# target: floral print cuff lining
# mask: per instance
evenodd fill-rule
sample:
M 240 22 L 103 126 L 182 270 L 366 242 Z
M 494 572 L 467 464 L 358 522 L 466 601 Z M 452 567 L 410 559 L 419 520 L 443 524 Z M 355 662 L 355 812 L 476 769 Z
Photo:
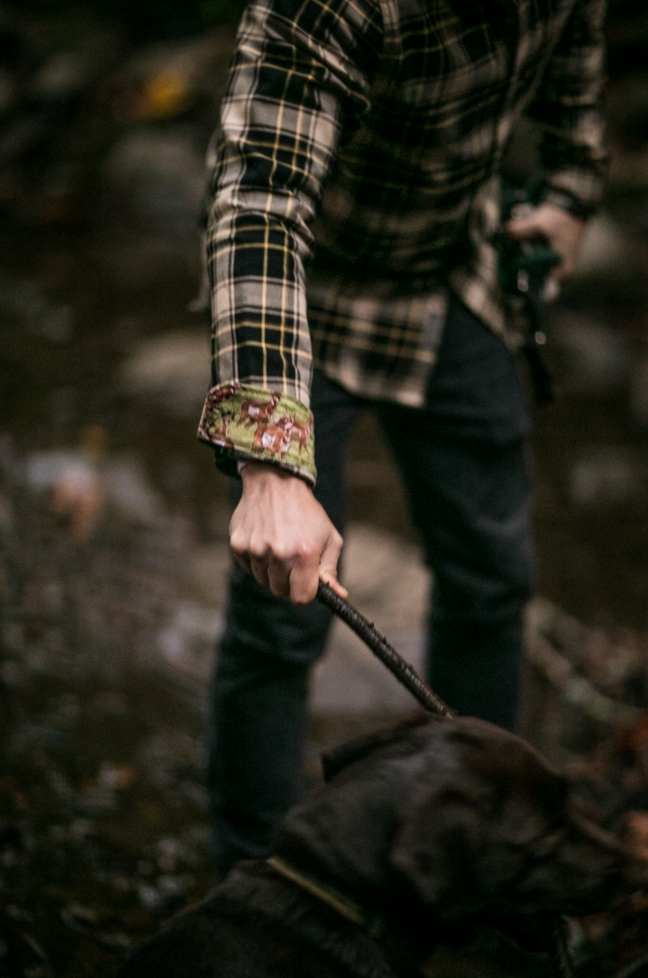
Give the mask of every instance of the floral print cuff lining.
M 267 390 L 234 382 L 229 382 L 212 387 L 207 396 L 198 431 L 198 438 L 215 447 L 217 467 L 228 475 L 237 475 L 237 461 L 248 459 L 271 462 L 313 484 L 315 480 L 313 415 L 307 408 L 291 397 Z

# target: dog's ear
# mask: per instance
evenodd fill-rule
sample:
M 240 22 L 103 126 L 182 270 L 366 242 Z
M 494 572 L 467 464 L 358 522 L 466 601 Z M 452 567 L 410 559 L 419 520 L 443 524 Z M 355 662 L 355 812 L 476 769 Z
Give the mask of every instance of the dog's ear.
M 486 823 L 491 806 L 488 790 L 483 784 L 468 781 L 460 787 L 441 786 L 425 793 L 410 806 L 394 841 L 390 856 L 391 865 L 409 881 L 421 902 L 441 919 L 450 923 L 465 917 L 487 903 L 490 886 L 481 870 L 483 850 L 487 845 Z
M 321 759 L 325 782 L 329 781 L 338 773 L 352 763 L 368 755 L 375 750 L 386 745 L 394 745 L 401 741 L 413 730 L 429 723 L 433 718 L 429 714 L 421 713 L 390 727 L 384 728 L 366 735 L 356 738 L 322 754 Z

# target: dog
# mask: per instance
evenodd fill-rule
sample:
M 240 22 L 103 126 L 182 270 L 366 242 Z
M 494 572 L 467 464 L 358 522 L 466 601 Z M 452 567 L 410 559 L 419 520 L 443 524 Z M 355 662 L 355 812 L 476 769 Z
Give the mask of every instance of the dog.
M 289 813 L 277 834 L 272 859 L 241 863 L 205 900 L 173 917 L 126 962 L 118 978 L 397 978 L 439 974 L 432 963 L 438 947 L 487 947 L 489 933 L 501 934 L 500 945 L 514 950 L 511 974 L 550 974 L 546 960 L 539 965 L 544 922 L 560 915 L 580 916 L 605 910 L 636 886 L 629 858 L 613 838 L 579 812 L 568 783 L 523 739 L 476 718 L 423 718 L 345 744 L 323 758 L 325 782 Z

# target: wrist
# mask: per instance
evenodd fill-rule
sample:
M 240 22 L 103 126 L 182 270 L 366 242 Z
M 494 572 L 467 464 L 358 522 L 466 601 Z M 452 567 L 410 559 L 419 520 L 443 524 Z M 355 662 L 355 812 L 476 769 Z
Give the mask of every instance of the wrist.
M 252 460 L 242 460 L 239 464 L 239 475 L 244 486 L 252 484 L 258 484 L 262 482 L 298 482 L 310 487 L 309 483 L 294 473 L 281 468 L 269 462 Z

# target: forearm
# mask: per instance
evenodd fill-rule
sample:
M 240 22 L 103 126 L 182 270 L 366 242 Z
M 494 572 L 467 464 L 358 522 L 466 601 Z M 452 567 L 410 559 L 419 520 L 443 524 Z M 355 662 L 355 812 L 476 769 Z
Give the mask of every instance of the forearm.
M 213 325 L 213 385 L 201 422 L 199 437 L 214 444 L 226 464 L 238 457 L 260 457 L 311 480 L 315 477 L 309 396 L 312 364 L 306 307 L 304 262 L 311 249 L 310 225 L 338 144 L 342 114 L 348 127 L 368 108 L 368 75 L 375 52 L 376 28 L 360 4 L 334 0 L 328 20 L 315 15 L 322 10 L 318 0 L 257 0 L 249 6 L 239 32 L 236 56 L 222 110 L 213 199 L 207 234 Z
M 602 110 L 602 97 L 604 78 L 604 36 L 605 0 L 581 0 L 576 6 L 560 40 L 553 53 L 536 96 L 528 112 L 540 125 L 542 133 L 541 154 L 546 180 L 545 200 L 581 219 L 588 217 L 600 203 L 607 161 Z

